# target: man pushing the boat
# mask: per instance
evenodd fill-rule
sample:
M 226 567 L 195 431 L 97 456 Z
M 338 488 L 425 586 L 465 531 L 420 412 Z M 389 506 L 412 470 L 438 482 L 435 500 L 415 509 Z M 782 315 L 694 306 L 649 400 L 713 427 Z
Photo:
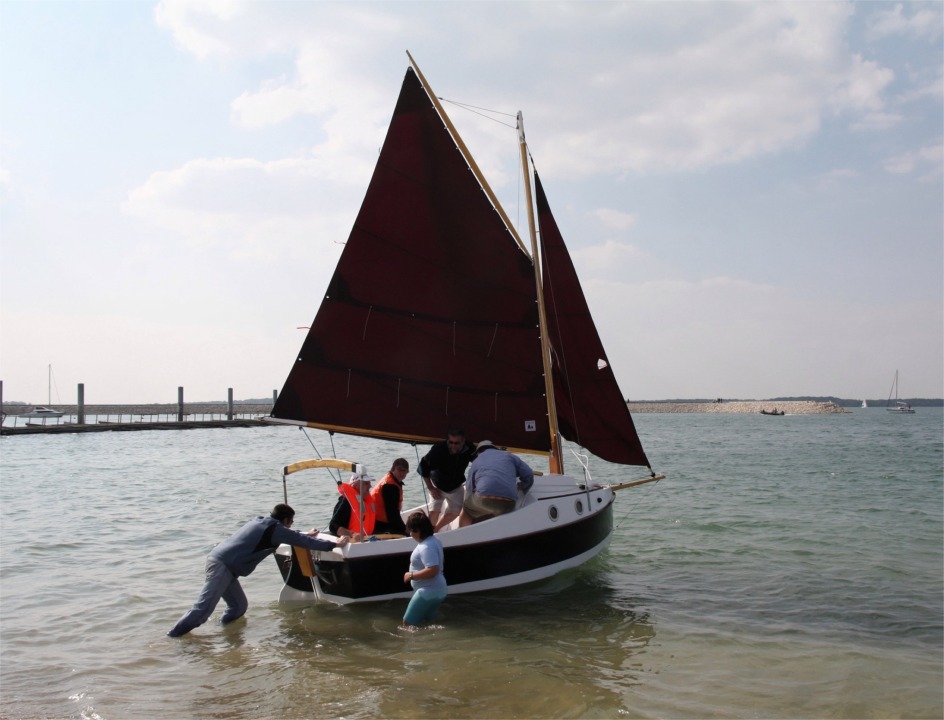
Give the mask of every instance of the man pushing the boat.
M 318 530 L 314 529 L 306 534 L 290 529 L 294 521 L 295 512 L 289 505 L 280 503 L 275 506 L 268 517 L 259 516 L 250 521 L 234 534 L 214 548 L 207 557 L 205 584 L 197 601 L 166 634 L 171 637 L 180 637 L 207 621 L 222 597 L 228 607 L 221 619 L 221 624 L 227 624 L 243 616 L 248 608 L 248 600 L 237 578 L 251 574 L 258 564 L 283 544 L 325 551 L 344 546 L 348 541 L 348 537 L 340 537 L 338 543 L 315 539 Z

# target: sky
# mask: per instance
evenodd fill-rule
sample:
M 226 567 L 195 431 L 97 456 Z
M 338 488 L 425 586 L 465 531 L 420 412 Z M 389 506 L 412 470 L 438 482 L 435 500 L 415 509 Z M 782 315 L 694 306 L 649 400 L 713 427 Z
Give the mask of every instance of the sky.
M 87 404 L 175 402 L 181 386 L 188 401 L 265 398 L 280 390 L 312 321 L 366 190 L 412 52 L 512 219 L 524 223 L 512 114 L 522 110 L 529 146 L 624 396 L 629 399 L 726 398 L 757 399 L 799 395 L 886 398 L 897 370 L 900 397 L 944 397 L 944 63 L 941 2 L 254 2 L 210 0 L 23 2 L 0 1 L 0 377 L 5 401 L 73 404 L 81 382 Z

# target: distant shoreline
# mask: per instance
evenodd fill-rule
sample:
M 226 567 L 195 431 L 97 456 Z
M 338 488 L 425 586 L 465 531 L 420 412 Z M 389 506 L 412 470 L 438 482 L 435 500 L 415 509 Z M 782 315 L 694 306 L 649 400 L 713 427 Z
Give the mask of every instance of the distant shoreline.
M 696 402 L 679 403 L 667 402 L 629 402 L 627 405 L 631 413 L 667 413 L 690 414 L 694 413 L 713 414 L 758 414 L 763 411 L 770 413 L 775 411 L 793 415 L 802 414 L 840 414 L 847 413 L 851 411 L 833 402 L 799 401 L 785 401 L 767 400 L 765 401 Z
M 670 413 L 744 414 L 778 411 L 783 411 L 788 414 L 843 414 L 851 411 L 833 402 L 764 400 L 760 401 L 690 402 L 627 402 L 630 413 Z M 85 415 L 134 415 L 143 417 L 175 414 L 179 411 L 176 402 L 155 404 L 87 404 L 84 409 Z M 196 402 L 184 404 L 184 413 L 190 415 L 221 415 L 228 413 L 228 405 L 224 402 Z M 233 403 L 233 413 L 239 415 L 265 416 L 270 414 L 273 407 L 271 403 Z M 11 416 L 28 413 L 33 407 L 29 405 L 4 404 L 2 410 L 4 414 Z M 78 406 L 57 404 L 50 407 L 67 415 L 77 415 Z

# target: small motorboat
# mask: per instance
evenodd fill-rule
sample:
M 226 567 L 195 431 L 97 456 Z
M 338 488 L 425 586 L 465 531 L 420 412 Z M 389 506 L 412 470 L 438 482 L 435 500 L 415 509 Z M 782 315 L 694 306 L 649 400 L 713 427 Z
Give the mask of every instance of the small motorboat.
M 786 413 L 785 412 L 776 408 L 775 407 L 772 411 L 764 410 L 763 409 L 759 411 L 761 415 L 782 416 Z
M 28 418 L 61 418 L 64 413 L 44 406 L 36 406 L 28 413 L 21 415 L 21 417 Z

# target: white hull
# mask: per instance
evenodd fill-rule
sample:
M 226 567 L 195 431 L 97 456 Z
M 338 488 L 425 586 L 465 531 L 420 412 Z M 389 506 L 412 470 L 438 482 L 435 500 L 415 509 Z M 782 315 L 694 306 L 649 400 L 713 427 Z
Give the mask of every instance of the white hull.
M 49 408 L 40 406 L 33 409 L 31 412 L 21 415 L 21 417 L 28 418 L 60 418 L 63 416 L 63 412 L 53 410 Z
M 445 574 L 451 594 L 473 593 L 521 585 L 548 578 L 564 570 L 582 565 L 605 549 L 611 536 L 613 491 L 607 486 L 591 486 L 589 490 L 579 488 L 572 479 L 565 476 L 538 476 L 530 493 L 519 501 L 519 507 L 514 512 L 460 529 L 445 529 L 437 534 L 445 550 Z M 284 545 L 277 550 L 276 558 L 285 581 L 279 601 L 324 602 L 343 604 L 411 597 L 412 589 L 401 581 L 416 543 L 410 538 L 350 544 L 330 552 L 314 552 L 316 577 L 302 577 L 293 560 L 292 549 Z M 404 517 L 415 510 L 425 508 L 413 508 L 403 513 Z M 323 539 L 334 539 L 330 535 L 322 534 Z

